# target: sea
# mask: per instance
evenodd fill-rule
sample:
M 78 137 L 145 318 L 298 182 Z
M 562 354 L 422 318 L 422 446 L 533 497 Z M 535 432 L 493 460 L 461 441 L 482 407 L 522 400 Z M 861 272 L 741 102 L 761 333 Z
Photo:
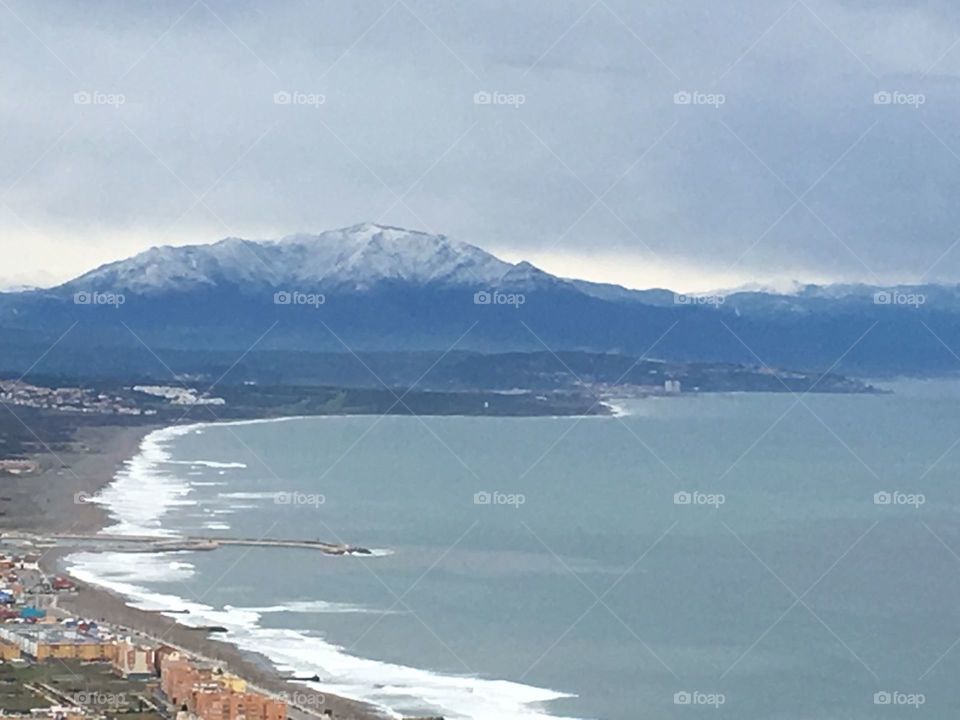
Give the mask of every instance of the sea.
M 899 380 L 883 384 L 891 393 L 873 395 L 697 394 L 618 401 L 615 417 L 533 418 L 372 416 L 324 417 L 180 426 L 154 431 L 99 498 L 113 519 L 106 532 L 264 539 L 316 539 L 368 548 L 369 555 L 328 556 L 312 548 L 228 546 L 212 551 L 145 555 L 80 552 L 68 558 L 73 574 L 122 594 L 137 607 L 166 611 L 185 625 L 223 625 L 222 641 L 262 653 L 284 671 L 319 677 L 318 690 L 376 703 L 390 717 L 427 715 L 482 720 L 735 718 L 739 720 L 861 719 L 883 717 L 954 718 L 960 698 L 960 381 Z

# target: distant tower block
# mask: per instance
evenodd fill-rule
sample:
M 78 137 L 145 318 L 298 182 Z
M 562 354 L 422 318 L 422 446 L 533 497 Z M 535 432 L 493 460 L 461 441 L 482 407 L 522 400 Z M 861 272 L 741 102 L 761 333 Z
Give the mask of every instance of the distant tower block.
M 681 392 L 681 384 L 679 380 L 668 379 L 664 383 L 664 391 L 669 394 L 676 394 Z

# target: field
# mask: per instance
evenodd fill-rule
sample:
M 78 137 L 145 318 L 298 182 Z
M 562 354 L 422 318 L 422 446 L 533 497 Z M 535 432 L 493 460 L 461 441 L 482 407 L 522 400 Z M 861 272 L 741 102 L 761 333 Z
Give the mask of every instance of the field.
M 23 713 L 35 708 L 42 708 L 56 705 L 79 704 L 96 714 L 103 714 L 109 718 L 122 716 L 128 720 L 163 720 L 152 687 L 143 681 L 121 679 L 113 674 L 109 665 L 104 663 L 85 663 L 77 661 L 52 661 L 44 664 L 8 663 L 0 664 L 0 713 Z

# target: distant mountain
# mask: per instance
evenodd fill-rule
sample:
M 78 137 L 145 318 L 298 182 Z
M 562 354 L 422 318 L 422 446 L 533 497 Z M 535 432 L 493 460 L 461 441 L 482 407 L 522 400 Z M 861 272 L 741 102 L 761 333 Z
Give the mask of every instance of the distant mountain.
M 871 374 L 912 374 L 956 372 L 960 362 L 960 290 L 955 286 L 927 285 L 884 288 L 864 285 L 799 286 L 788 295 L 751 290 L 711 296 L 680 295 L 667 289 L 639 290 L 554 276 L 524 262 L 510 264 L 479 248 L 444 236 L 372 224 L 364 224 L 314 235 L 297 235 L 262 242 L 231 237 L 209 245 L 153 248 L 128 259 L 104 265 L 56 288 L 0 294 L 0 370 L 28 365 L 73 325 L 46 363 L 67 352 L 78 358 L 105 351 L 121 358 L 125 352 L 154 350 L 245 353 L 256 342 L 256 351 L 311 352 L 443 351 L 451 347 L 482 352 L 577 351 L 641 355 L 672 360 L 744 363 L 808 370 Z
M 291 284 L 307 284 L 315 288 L 361 291 L 369 290 L 381 282 L 460 284 L 475 280 L 494 281 L 513 267 L 476 247 L 440 236 L 371 224 L 364 224 L 314 235 L 292 235 L 277 241 L 254 241 L 236 238 L 227 238 L 211 245 L 153 248 L 128 259 L 104 265 L 60 287 L 64 290 L 103 288 L 132 294 L 157 295 L 169 292 L 187 292 L 224 285 L 234 286 L 248 292 Z

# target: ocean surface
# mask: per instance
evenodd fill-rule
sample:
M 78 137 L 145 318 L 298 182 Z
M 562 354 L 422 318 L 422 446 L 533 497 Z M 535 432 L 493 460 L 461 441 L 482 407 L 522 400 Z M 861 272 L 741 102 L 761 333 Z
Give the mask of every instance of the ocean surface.
M 432 714 L 481 720 L 531 720 L 550 717 L 628 720 L 706 716 L 741 720 L 864 719 L 884 716 L 954 718 L 960 696 L 960 382 L 894 382 L 895 394 L 870 396 L 713 395 L 625 400 L 616 418 L 321 418 L 181 427 L 155 432 L 101 497 L 114 518 L 113 532 L 340 541 L 375 549 L 370 557 L 329 557 L 310 549 L 227 547 L 211 552 L 141 555 L 80 553 L 69 558 L 74 573 L 125 594 L 140 607 L 190 610 L 180 622 L 225 625 L 229 642 L 267 654 L 279 667 L 320 676 L 327 691 L 375 702 L 398 714 Z

